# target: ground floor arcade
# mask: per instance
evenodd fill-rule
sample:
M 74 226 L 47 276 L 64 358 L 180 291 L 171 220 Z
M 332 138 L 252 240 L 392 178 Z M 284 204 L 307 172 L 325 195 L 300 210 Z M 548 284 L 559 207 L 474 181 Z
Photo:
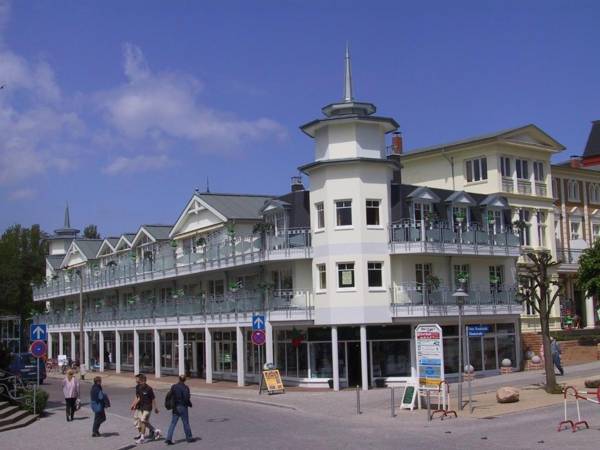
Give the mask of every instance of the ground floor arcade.
M 386 383 L 400 383 L 410 381 L 416 377 L 414 329 L 418 323 L 439 323 L 442 327 L 444 340 L 445 372 L 450 377 L 458 372 L 459 328 L 455 317 L 406 321 L 389 324 L 371 325 L 318 326 L 300 322 L 296 324 L 267 323 L 267 340 L 264 346 L 254 346 L 250 340 L 251 330 L 245 326 L 226 327 L 146 328 L 85 330 L 83 340 L 86 369 L 101 372 L 108 370 L 152 373 L 156 376 L 180 374 L 204 378 L 208 384 L 217 379 L 237 380 L 239 386 L 258 381 L 264 362 L 273 362 L 280 371 L 286 383 L 293 385 L 340 388 L 359 385 L 364 389 Z M 471 364 L 477 372 L 497 373 L 504 359 L 509 359 L 515 369 L 519 369 L 521 351 L 520 346 L 518 317 L 466 317 L 466 324 L 489 325 L 489 332 L 483 336 L 468 338 L 468 344 Z M 74 361 L 79 358 L 79 331 L 64 330 L 51 331 L 49 337 L 49 358 L 68 354 Z M 466 349 L 467 339 L 462 341 Z

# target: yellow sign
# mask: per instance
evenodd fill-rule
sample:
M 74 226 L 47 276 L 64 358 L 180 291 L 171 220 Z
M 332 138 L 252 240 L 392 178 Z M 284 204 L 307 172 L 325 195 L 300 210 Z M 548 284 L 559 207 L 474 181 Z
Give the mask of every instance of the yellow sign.
M 274 369 L 272 370 L 267 370 L 263 371 L 263 376 L 266 386 L 268 392 L 271 393 L 284 392 L 284 388 L 282 380 L 278 369 Z

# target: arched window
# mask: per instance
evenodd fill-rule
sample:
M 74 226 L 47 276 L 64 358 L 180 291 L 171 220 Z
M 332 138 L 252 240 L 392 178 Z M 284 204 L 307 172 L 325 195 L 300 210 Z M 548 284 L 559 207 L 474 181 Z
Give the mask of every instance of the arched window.
M 574 180 L 569 180 L 568 183 L 568 200 L 571 201 L 579 202 L 580 200 L 580 196 L 579 185 L 578 181 Z
M 591 183 L 589 186 L 589 202 L 591 203 L 600 204 L 600 184 L 595 183 Z

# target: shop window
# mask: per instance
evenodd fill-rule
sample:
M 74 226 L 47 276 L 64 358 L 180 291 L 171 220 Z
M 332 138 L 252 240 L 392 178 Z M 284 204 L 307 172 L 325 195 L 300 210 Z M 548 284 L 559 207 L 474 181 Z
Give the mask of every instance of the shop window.
M 467 182 L 474 182 L 478 181 L 487 180 L 487 158 L 483 157 L 466 161 L 466 168 Z
M 336 208 L 336 224 L 338 227 L 345 226 L 352 226 L 352 200 L 341 200 L 335 202 Z
M 355 286 L 354 267 L 354 263 L 338 263 L 337 267 L 338 269 L 338 288 L 354 288 Z
M 380 200 L 366 200 L 366 224 L 369 226 L 380 226 L 380 218 L 379 214 Z
M 409 377 L 411 374 L 411 353 L 409 340 L 404 340 L 400 341 L 374 341 L 371 343 L 372 355 L 372 368 L 374 377 Z
M 383 287 L 382 263 L 374 262 L 368 262 L 368 288 L 379 288 Z

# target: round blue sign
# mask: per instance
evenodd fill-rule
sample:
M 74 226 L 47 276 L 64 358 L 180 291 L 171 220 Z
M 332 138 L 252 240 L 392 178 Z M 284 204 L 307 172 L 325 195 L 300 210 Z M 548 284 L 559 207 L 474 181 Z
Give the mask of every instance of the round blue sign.
M 47 346 L 45 342 L 41 340 L 35 340 L 31 345 L 30 349 L 30 353 L 36 358 L 41 358 L 46 355 L 47 350 Z
M 265 332 L 261 330 L 256 330 L 252 332 L 251 339 L 253 344 L 258 345 L 264 345 L 266 340 Z

